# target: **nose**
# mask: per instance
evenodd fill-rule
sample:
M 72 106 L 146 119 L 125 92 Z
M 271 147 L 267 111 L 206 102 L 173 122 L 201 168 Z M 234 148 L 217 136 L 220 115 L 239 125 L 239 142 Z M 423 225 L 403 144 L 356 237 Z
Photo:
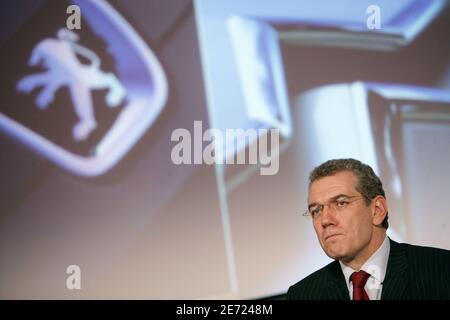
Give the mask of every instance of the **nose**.
M 323 228 L 324 228 L 330 225 L 336 225 L 337 221 L 336 216 L 336 212 L 328 206 L 326 206 L 328 205 L 324 206 L 323 211 L 320 218 L 321 218 L 321 221 L 320 222 Z

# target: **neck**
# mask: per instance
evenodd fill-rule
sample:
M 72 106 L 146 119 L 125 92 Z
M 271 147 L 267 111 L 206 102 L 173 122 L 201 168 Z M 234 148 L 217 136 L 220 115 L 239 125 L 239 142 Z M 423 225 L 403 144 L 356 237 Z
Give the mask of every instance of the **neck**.
M 382 244 L 386 236 L 386 229 L 380 230 L 375 230 L 373 234 L 372 238 L 368 245 L 362 250 L 354 257 L 346 261 L 342 260 L 343 263 L 354 270 L 360 270 L 366 261 L 378 250 Z

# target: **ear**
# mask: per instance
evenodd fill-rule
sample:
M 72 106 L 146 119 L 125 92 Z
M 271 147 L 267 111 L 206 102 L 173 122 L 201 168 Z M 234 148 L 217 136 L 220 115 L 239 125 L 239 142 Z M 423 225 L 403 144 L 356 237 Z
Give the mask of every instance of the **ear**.
M 372 206 L 371 204 L 373 218 L 372 219 L 374 225 L 379 226 L 381 225 L 388 212 L 388 207 L 386 199 L 383 196 L 379 195 L 372 199 Z

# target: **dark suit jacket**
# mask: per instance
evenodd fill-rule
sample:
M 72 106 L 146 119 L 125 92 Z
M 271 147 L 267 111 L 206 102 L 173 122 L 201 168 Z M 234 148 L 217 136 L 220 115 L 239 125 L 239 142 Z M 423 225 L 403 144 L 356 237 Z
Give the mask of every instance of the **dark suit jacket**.
M 441 249 L 403 244 L 390 240 L 390 250 L 385 279 L 383 284 L 381 300 L 419 299 L 450 299 L 450 251 Z M 290 287 L 287 293 L 287 299 L 338 300 L 350 300 L 349 294 L 339 262 L 336 260 Z

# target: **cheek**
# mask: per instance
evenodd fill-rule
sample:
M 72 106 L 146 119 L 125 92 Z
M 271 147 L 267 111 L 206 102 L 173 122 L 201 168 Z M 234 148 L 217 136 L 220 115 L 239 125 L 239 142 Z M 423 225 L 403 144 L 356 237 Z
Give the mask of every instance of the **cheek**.
M 323 229 L 320 224 L 321 223 L 317 223 L 313 222 L 313 226 L 315 231 L 318 236 L 320 236 L 323 231 Z
M 372 229 L 372 222 L 370 214 L 365 212 L 360 212 L 359 219 L 354 219 L 349 227 L 353 240 L 358 240 L 363 241 L 368 239 L 366 238 L 370 237 L 370 236 Z
M 314 223 L 313 222 L 313 226 L 317 237 L 320 243 L 322 243 L 322 239 L 321 239 L 322 237 L 323 229 L 320 224 Z

